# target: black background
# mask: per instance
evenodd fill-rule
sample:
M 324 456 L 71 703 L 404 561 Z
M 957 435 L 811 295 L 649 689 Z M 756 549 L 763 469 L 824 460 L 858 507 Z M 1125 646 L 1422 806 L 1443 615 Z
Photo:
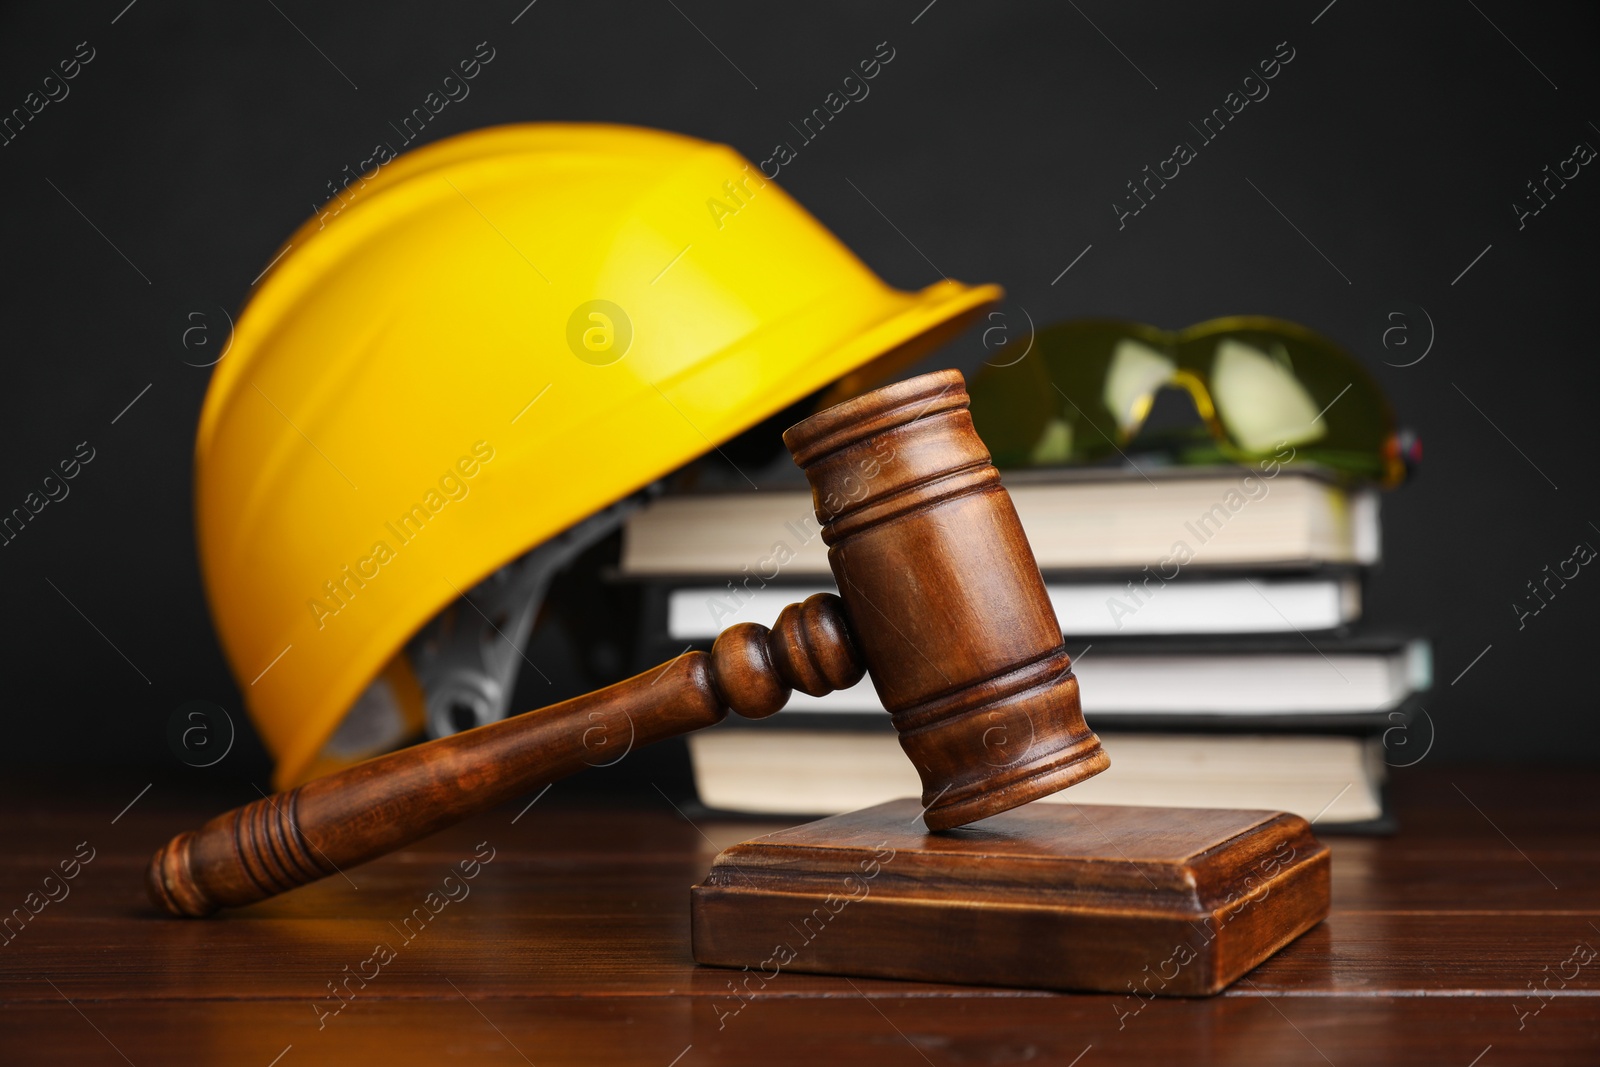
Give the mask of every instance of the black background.
M 113 0 L 91 5 L 12 5 L 0 19 L 0 111 L 9 112 L 84 40 L 96 57 L 0 156 L 4 211 L 4 383 L 0 399 L 0 510 L 9 511 L 84 439 L 95 461 L 0 554 L 7 761 L 129 779 L 182 769 L 165 742 L 168 717 L 186 699 L 210 699 L 230 710 L 245 736 L 216 774 L 261 777 L 265 767 L 210 628 L 194 557 L 190 469 L 193 432 L 209 373 L 179 339 L 197 311 L 219 331 L 282 240 L 412 107 L 483 40 L 497 58 L 425 131 L 427 141 L 481 126 L 527 120 L 612 121 L 662 127 L 730 144 L 758 161 L 884 40 L 896 51 L 863 100 L 850 106 L 780 174 L 781 183 L 893 285 L 917 289 L 942 275 L 1007 286 L 1009 326 L 1088 314 L 1122 315 L 1173 328 L 1227 313 L 1267 313 L 1302 322 L 1346 344 L 1370 368 L 1427 449 L 1423 476 L 1384 500 L 1386 563 L 1372 585 L 1368 616 L 1381 624 L 1420 625 L 1436 640 L 1436 690 L 1425 703 L 1438 734 L 1431 760 L 1593 761 L 1597 748 L 1593 664 L 1600 577 L 1585 571 L 1520 630 L 1512 603 L 1582 540 L 1600 546 L 1595 490 L 1594 252 L 1600 177 L 1590 165 L 1520 231 L 1512 206 L 1527 181 L 1599 138 L 1592 9 L 1588 5 L 1320 0 L 1287 4 L 972 4 L 954 0 L 784 5 L 674 1 L 320 5 L 294 0 L 229 5 Z M 1153 165 L 1282 41 L 1296 53 L 1271 88 L 1123 229 L 1111 206 L 1145 164 Z M 976 330 L 928 363 L 975 368 L 987 355 Z

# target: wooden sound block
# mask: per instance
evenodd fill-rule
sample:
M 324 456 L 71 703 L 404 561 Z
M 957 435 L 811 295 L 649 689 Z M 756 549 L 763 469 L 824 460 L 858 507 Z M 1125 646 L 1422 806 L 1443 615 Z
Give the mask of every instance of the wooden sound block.
M 748 969 L 735 987 L 740 995 L 757 992 L 784 970 L 959 983 L 1180 996 L 1216 994 L 1327 916 L 1331 857 L 1302 817 L 1265 811 L 1046 804 L 1032 804 L 953 830 L 928 832 L 917 800 L 901 799 L 771 834 L 725 849 L 692 895 L 693 957 L 702 964 Z

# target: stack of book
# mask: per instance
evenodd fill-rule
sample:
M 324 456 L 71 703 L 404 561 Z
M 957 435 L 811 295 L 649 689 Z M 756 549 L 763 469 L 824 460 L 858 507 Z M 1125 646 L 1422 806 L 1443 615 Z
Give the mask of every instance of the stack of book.
M 1369 632 L 1360 627 L 1363 583 L 1381 555 L 1378 499 L 1372 490 L 1348 490 L 1312 471 L 1278 467 L 1274 476 L 1243 467 L 1007 472 L 1004 478 L 1040 566 L 1080 682 L 1083 711 L 1110 754 L 1111 769 L 1051 799 L 1055 801 L 1283 809 L 1316 819 L 1320 828 L 1383 829 L 1388 823 L 1383 791 L 1385 735 L 1404 729 L 1431 677 L 1429 645 L 1414 635 Z M 834 587 L 807 491 L 770 490 L 665 496 L 627 524 L 619 569 L 644 584 L 648 651 L 662 658 L 709 645 L 719 631 L 739 621 L 770 624 L 784 605 Z M 870 682 L 862 684 L 818 699 L 796 694 L 784 712 L 756 724 L 737 719 L 689 738 L 699 800 L 710 809 L 766 814 L 825 815 L 921 791 Z

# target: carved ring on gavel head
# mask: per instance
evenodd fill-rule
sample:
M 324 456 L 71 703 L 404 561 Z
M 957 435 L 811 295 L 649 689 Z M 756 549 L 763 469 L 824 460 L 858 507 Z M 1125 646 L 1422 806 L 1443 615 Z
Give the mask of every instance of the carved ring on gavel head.
M 1109 760 L 1081 716 L 1077 685 L 1045 587 L 1009 497 L 972 425 L 960 372 L 944 371 L 888 386 L 821 412 L 790 429 L 783 438 L 807 476 L 840 595 L 819 594 L 782 610 L 772 629 L 744 622 L 721 633 L 709 653 L 693 652 L 595 693 L 380 757 L 237 809 L 174 838 L 153 856 L 146 881 L 153 901 L 171 914 L 193 916 L 258 901 L 384 854 L 568 774 L 621 758 L 596 746 L 616 721 L 627 723 L 626 750 L 720 722 L 729 710 L 756 719 L 780 711 L 794 689 L 817 696 L 856 684 L 867 671 L 924 785 L 925 824 L 937 831 L 985 818 L 1069 786 L 1106 768 Z

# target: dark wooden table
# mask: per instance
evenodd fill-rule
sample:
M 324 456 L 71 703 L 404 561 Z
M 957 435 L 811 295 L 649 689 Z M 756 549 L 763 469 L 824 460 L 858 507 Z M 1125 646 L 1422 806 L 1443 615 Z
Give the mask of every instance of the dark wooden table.
M 773 829 L 774 823 L 688 821 L 666 803 L 606 808 L 563 802 L 560 784 L 530 808 L 498 810 L 396 855 L 263 904 L 203 922 L 160 918 L 142 897 L 146 857 L 171 834 L 253 794 L 203 796 L 161 782 L 120 814 L 144 781 L 5 787 L 0 906 L 32 917 L 6 923 L 0 951 L 0 1064 L 401 1064 L 455 1061 L 488 1064 L 802 1064 L 1151 1063 L 1504 1065 L 1600 1063 L 1600 958 L 1579 963 L 1600 946 L 1600 774 L 1417 769 L 1400 772 L 1395 791 L 1403 830 L 1391 839 L 1328 836 L 1335 855 L 1332 917 L 1217 998 L 1155 1001 L 783 974 L 743 1005 L 727 991 L 731 972 L 695 966 L 689 952 L 688 891 L 721 846 Z M 492 853 L 470 881 L 460 880 L 461 861 Z M 93 851 L 71 881 L 45 877 Z

